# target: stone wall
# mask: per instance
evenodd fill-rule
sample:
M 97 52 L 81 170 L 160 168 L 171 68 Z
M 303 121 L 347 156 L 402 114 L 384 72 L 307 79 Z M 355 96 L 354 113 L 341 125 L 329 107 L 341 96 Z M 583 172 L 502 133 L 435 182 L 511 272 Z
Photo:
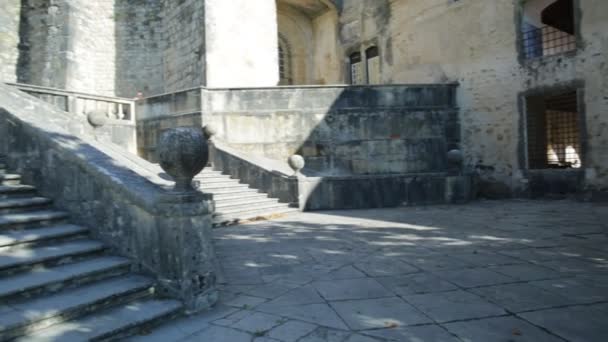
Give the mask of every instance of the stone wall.
M 162 0 L 115 0 L 114 18 L 116 22 L 115 26 L 116 30 L 116 68 L 115 72 L 116 82 L 116 96 L 120 96 L 132 98 L 140 91 L 145 97 L 161 93 L 165 90 L 164 80 L 162 50 L 163 52 L 165 42 L 162 38 L 164 32 L 162 18 Z
M 462 0 L 457 2 L 440 0 L 421 0 L 411 1 L 398 0 L 390 2 L 390 9 L 382 17 L 388 20 L 388 28 L 377 33 L 387 44 L 382 66 L 383 82 L 433 82 L 456 81 L 460 82 L 458 101 L 461 111 L 463 149 L 469 169 L 479 171 L 483 179 L 493 188 L 518 192 L 527 190 L 530 179 L 525 168 L 522 150 L 523 136 L 519 98 L 525 91 L 548 89 L 575 83 L 584 84 L 584 101 L 587 135 L 587 159 L 584 169 L 586 186 L 592 188 L 606 188 L 608 184 L 608 118 L 605 114 L 608 110 L 607 84 L 608 80 L 608 22 L 605 15 L 608 11 L 608 3 L 601 0 L 574 1 L 580 5 L 579 11 L 581 47 L 575 54 L 565 54 L 527 62 L 521 61 L 518 54 L 518 2 L 509 0 L 488 1 Z M 367 27 L 355 14 L 361 11 L 352 7 L 357 1 L 344 1 L 342 33 L 349 32 L 346 17 L 352 17 L 360 25 Z M 380 26 L 381 21 L 371 26 Z
M 309 168 L 324 174 L 373 174 L 445 171 L 445 158 L 447 150 L 459 147 L 459 129 L 457 112 L 454 101 L 455 85 L 352 87 L 307 87 L 229 90 L 207 90 L 207 100 L 203 102 L 203 125 L 210 123 L 218 129 L 217 137 L 225 144 L 240 151 L 283 161 L 297 152 L 305 157 Z
M 87 1 L 83 0 L 60 0 L 51 2 L 43 0 L 23 0 L 20 36 L 21 44 L 18 77 L 19 82 L 106 95 L 115 95 L 115 39 L 114 0 Z
M 164 86 L 166 92 L 176 91 L 203 85 L 205 81 L 205 1 L 193 0 L 176 1 L 172 0 L 163 0 L 162 39 L 162 51 Z
M 233 0 L 229 1 L 221 0 L 205 0 L 206 22 L 206 59 L 207 69 L 206 86 L 211 87 L 241 87 L 274 86 L 279 83 L 278 62 L 278 37 L 275 0 Z
M 19 40 L 19 30 L 21 6 L 21 0 L 5 0 L 2 4 L 2 9 L 0 12 L 0 81 L 9 82 L 15 82 L 17 79 L 17 66 L 19 54 L 18 48 Z

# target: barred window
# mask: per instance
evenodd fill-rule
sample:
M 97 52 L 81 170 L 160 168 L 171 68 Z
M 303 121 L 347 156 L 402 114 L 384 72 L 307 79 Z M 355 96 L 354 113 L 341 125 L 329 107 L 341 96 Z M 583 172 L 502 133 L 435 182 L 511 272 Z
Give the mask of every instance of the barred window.
M 527 115 L 527 136 L 528 164 L 530 169 L 563 168 L 582 168 L 581 124 L 578 109 L 578 99 L 576 90 L 572 90 L 558 95 L 548 96 L 530 96 L 526 99 Z
M 351 83 L 356 85 L 357 84 L 366 84 L 365 78 L 362 61 L 361 54 L 360 52 L 355 52 L 350 55 L 349 59 L 350 63 L 350 71 Z
M 291 51 L 289 45 L 287 41 L 283 36 L 279 36 L 278 57 L 279 63 L 279 67 L 280 85 L 289 85 L 293 84 L 292 74 L 291 73 Z
M 373 46 L 365 50 L 367 69 L 367 79 L 369 84 L 380 84 L 380 61 L 379 52 L 377 47 Z
M 539 11 L 540 0 L 530 0 L 525 3 L 522 24 L 521 40 L 522 44 L 522 54 L 524 59 L 529 59 L 546 56 L 554 55 L 566 52 L 577 50 L 577 42 L 575 31 L 574 5 L 573 0 L 558 0 L 553 2 Z

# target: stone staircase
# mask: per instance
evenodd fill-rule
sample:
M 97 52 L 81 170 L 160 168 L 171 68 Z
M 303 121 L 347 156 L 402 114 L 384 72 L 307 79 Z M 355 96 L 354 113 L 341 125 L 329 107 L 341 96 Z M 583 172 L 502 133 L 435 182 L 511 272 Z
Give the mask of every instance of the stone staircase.
M 35 187 L 20 184 L 20 175 L 7 174 L 4 164 L 0 161 L 0 341 L 10 340 L 23 341 L 65 341 L 110 340 L 121 338 L 145 331 L 158 324 L 180 314 L 183 310 L 181 301 L 160 298 L 154 294 L 155 284 L 154 279 L 132 273 L 129 259 L 111 255 L 104 244 L 89 237 L 87 228 L 70 224 L 67 213 L 53 209 L 51 200 L 37 196 Z
M 222 174 L 220 171 L 213 171 L 211 167 L 207 167 L 199 175 L 195 177 L 194 181 L 200 183 L 199 187 L 202 191 L 213 194 L 216 205 L 216 211 L 214 215 L 214 226 L 216 227 L 244 222 L 244 221 L 265 219 L 289 213 L 299 211 L 296 207 L 287 203 L 280 203 L 278 199 L 272 198 L 256 189 L 250 188 L 248 184 L 240 183 L 238 179 L 234 179 L 227 175 Z

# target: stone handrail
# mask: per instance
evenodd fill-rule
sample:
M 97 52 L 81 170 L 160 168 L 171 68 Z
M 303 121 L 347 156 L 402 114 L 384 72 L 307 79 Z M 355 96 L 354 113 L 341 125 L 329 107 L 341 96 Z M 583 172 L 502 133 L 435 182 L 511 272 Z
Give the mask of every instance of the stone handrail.
M 135 100 L 131 99 L 90 94 L 54 88 L 26 84 L 18 83 L 7 83 L 7 84 L 36 97 L 46 102 L 50 103 L 67 112 L 85 116 L 92 111 L 98 110 L 102 110 L 106 112 L 108 118 L 113 119 L 119 122 L 131 123 L 135 123 Z
M 160 167 L 139 158 L 114 144 L 97 140 L 86 118 L 74 116 L 14 88 L 0 83 L 0 154 L 6 156 L 7 165 L 22 175 L 25 184 L 34 184 L 42 194 L 53 199 L 56 205 L 72 214 L 74 222 L 90 228 L 94 236 L 102 240 L 118 253 L 131 258 L 140 269 L 155 276 L 163 293 L 183 300 L 189 311 L 197 311 L 207 308 L 217 300 L 215 259 L 211 234 L 212 218 L 214 207 L 211 195 L 195 191 L 174 193 L 172 184 Z

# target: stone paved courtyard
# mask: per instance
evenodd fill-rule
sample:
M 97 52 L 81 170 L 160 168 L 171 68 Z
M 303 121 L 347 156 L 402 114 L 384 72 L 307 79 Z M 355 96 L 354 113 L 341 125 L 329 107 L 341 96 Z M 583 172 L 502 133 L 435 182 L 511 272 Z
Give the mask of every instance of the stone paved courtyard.
M 608 206 L 567 201 L 513 201 L 479 202 L 464 206 L 444 206 L 294 214 L 274 220 L 219 229 L 215 233 L 217 252 L 224 270 L 221 304 L 209 312 L 175 322 L 140 338 L 145 341 L 274 342 L 314 342 L 319 341 L 348 342 L 399 341 L 409 342 L 444 341 L 548 341 L 608 341 Z

